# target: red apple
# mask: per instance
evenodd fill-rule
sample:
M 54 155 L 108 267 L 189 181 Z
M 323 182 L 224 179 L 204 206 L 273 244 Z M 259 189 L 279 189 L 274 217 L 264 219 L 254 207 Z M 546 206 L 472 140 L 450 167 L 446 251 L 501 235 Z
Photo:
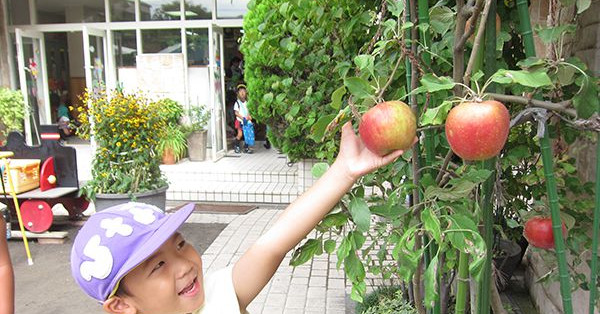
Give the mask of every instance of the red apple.
M 508 136 L 510 124 L 510 116 L 508 111 L 502 103 L 492 100 L 479 102 L 466 102 L 462 103 L 450 110 L 447 118 L 445 127 L 447 139 L 452 150 L 459 156 L 465 160 L 485 160 L 498 155 L 504 146 Z
M 532 218 L 525 223 L 524 230 L 524 236 L 531 245 L 538 248 L 547 249 L 551 249 L 555 247 L 551 218 L 540 217 L 539 216 Z M 568 237 L 567 236 L 567 230 L 565 225 L 563 221 L 562 226 L 562 230 L 564 238 Z
M 411 147 L 416 134 L 416 119 L 414 114 L 408 105 L 400 101 L 389 101 L 378 104 L 369 110 L 363 115 L 359 128 L 359 134 L 368 149 L 381 156 L 386 155 L 395 150 L 401 149 L 404 150 Z

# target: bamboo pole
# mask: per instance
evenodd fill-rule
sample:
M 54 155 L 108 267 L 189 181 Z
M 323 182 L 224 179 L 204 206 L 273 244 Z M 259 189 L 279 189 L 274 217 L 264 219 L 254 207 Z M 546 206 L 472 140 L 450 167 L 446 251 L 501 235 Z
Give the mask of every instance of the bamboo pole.
M 570 283 L 567 261 L 566 260 L 565 246 L 562 231 L 562 223 L 558 203 L 558 196 L 555 177 L 553 170 L 553 155 L 550 143 L 549 133 L 546 129 L 545 135 L 540 139 L 540 145 L 545 177 L 551 215 L 556 254 L 558 263 L 560 285 L 563 307 L 563 312 L 567 314 L 572 314 L 573 312 Z M 526 57 L 532 57 L 536 55 L 527 0 L 517 0 L 517 5 L 520 21 L 520 28 L 525 50 Z
M 478 314 L 490 313 L 491 298 L 490 289 L 492 282 L 492 260 L 493 238 L 493 188 L 495 180 L 495 169 L 496 157 L 484 161 L 482 166 L 486 169 L 492 171 L 492 175 L 484 182 L 482 187 L 483 193 L 481 208 L 483 217 L 483 236 L 486 246 L 486 256 L 483 268 L 483 273 L 479 285 L 477 302 Z M 488 78 L 496 72 L 496 29 L 495 25 L 496 7 L 496 1 L 494 0 L 489 2 L 489 11 L 487 11 L 485 27 L 484 64 L 484 69 L 485 77 Z M 494 85 L 489 88 L 494 90 Z
M 466 305 L 468 296 L 469 286 L 469 254 L 461 251 L 459 255 L 458 275 L 457 279 L 458 283 L 457 284 L 456 305 L 455 310 L 457 314 L 464 314 L 466 310 Z
M 589 288 L 590 286 L 589 314 L 595 314 L 595 308 L 597 295 L 597 291 L 598 263 L 598 251 L 600 232 L 600 160 L 598 157 L 600 154 L 600 134 L 599 132 L 597 137 L 596 170 L 596 181 L 595 198 L 596 198 L 594 215 L 593 226 L 591 270 Z

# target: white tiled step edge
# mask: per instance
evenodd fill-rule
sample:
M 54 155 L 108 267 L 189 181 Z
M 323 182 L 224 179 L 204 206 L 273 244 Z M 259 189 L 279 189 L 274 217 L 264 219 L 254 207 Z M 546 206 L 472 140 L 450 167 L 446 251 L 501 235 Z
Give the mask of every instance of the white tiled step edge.
M 231 182 L 206 182 L 204 183 L 181 185 L 171 184 L 167 193 L 167 200 L 174 201 L 200 201 L 223 202 L 263 203 L 291 203 L 298 195 L 298 189 L 296 185 L 291 183 L 278 183 L 274 182 L 258 183 L 244 183 L 240 182 L 235 184 Z
M 248 182 L 261 182 L 268 183 L 272 182 L 279 183 L 297 183 L 297 172 L 281 172 L 269 171 L 265 172 L 257 171 L 233 172 L 205 172 L 190 170 L 192 171 L 177 171 L 163 168 L 163 171 L 171 183 L 172 182 L 176 184 L 179 182 L 206 182 L 213 181 L 239 183 Z

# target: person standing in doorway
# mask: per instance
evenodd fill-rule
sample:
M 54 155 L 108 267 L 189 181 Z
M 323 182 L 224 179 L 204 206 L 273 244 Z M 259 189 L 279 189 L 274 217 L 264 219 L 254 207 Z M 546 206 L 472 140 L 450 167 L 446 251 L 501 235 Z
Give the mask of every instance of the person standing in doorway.
M 234 148 L 236 154 L 241 152 L 240 146 L 240 142 L 243 136 L 243 128 L 244 124 L 248 122 L 252 122 L 251 116 L 247 107 L 247 93 L 246 86 L 242 84 L 237 86 L 237 99 L 233 107 L 235 116 L 236 116 L 235 127 L 237 133 L 234 142 Z M 253 153 L 245 142 L 244 147 L 244 152 L 249 154 Z

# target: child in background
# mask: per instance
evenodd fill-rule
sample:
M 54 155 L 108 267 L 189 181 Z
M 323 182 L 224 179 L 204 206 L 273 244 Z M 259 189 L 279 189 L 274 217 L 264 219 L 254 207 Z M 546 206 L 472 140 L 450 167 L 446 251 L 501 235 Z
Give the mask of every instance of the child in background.
M 89 218 L 74 241 L 71 257 L 72 275 L 86 293 L 102 303 L 105 311 L 109 313 L 191 313 L 195 314 L 232 313 L 247 313 L 246 308 L 270 280 L 287 253 L 295 247 L 329 212 L 359 177 L 391 162 L 401 155 L 403 151 L 396 151 L 384 157 L 377 156 L 366 148 L 348 122 L 343 128 L 340 151 L 336 160 L 325 174 L 307 191 L 287 207 L 272 227 L 231 266 L 204 276 L 201 256 L 177 231 L 194 209 L 192 203 L 170 215 L 165 215 L 156 207 L 138 203 L 126 203 L 97 213 Z
M 10 314 L 14 313 L 14 275 L 6 239 L 6 224 L 3 215 L 0 215 L 0 314 Z

